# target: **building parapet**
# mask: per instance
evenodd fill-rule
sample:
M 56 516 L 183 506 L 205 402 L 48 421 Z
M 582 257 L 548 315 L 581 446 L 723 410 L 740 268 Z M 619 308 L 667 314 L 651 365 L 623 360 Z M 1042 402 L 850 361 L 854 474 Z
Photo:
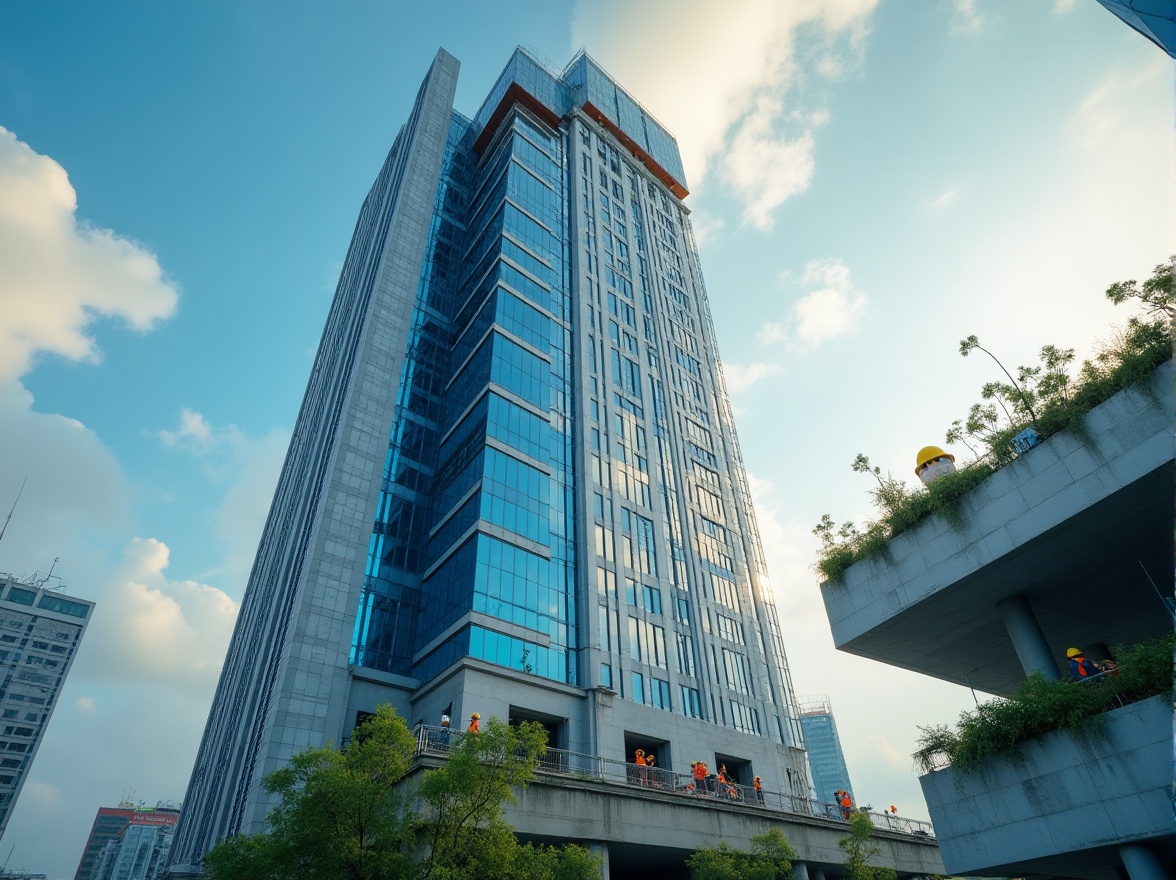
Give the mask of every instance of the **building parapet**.
M 965 773 L 947 767 L 921 776 L 920 783 L 934 823 L 947 872 L 962 874 L 1095 876 L 1084 872 L 1103 864 L 1113 877 L 1119 845 L 1147 841 L 1169 851 L 1169 865 L 1175 856 L 1171 796 L 1171 708 L 1162 695 L 1106 713 L 1104 727 L 1083 738 L 1066 731 L 1054 731 L 1023 743 L 1016 753 L 1008 752 L 989 758 L 978 772 Z

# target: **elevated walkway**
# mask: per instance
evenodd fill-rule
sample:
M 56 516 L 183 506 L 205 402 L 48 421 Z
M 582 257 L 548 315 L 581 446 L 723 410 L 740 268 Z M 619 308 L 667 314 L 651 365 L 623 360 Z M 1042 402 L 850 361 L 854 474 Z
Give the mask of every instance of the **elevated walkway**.
M 735 849 L 750 849 L 751 838 L 776 827 L 798 853 L 796 878 L 814 880 L 838 878 L 846 856 L 836 843 L 849 834 L 839 806 L 764 790 L 762 804 L 751 786 L 710 784 L 700 792 L 689 775 L 550 748 L 538 768 L 534 783 L 506 811 L 506 817 L 523 839 L 547 843 L 578 842 L 605 858 L 608 877 L 619 880 L 631 877 L 686 878 L 684 862 L 697 848 L 717 847 L 722 840 Z M 881 851 L 872 864 L 895 867 L 901 879 L 945 873 L 930 823 L 871 811 L 876 843 Z M 417 727 L 417 772 L 443 764 L 455 731 L 448 741 L 441 728 Z

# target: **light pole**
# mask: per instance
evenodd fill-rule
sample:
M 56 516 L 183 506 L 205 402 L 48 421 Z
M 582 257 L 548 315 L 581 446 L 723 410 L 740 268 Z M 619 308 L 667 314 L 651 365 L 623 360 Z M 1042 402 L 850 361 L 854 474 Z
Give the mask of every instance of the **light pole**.
M 972 672 L 979 671 L 979 667 L 970 670 L 965 674 L 965 678 L 972 693 L 976 706 L 978 706 L 978 699 L 976 696 L 975 690 L 970 680 L 970 676 Z

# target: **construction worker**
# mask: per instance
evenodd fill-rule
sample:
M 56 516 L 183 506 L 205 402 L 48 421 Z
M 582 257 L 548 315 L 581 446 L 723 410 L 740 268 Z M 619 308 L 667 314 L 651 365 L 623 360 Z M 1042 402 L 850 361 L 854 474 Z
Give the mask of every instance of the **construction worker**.
M 853 809 L 852 800 L 847 791 L 840 791 L 842 797 L 841 798 L 840 803 L 843 819 L 848 820 L 850 819 Z
M 647 784 L 647 775 L 645 753 L 643 749 L 639 748 L 635 750 L 635 758 L 634 763 L 636 766 L 633 776 L 633 781 L 641 785 Z
M 760 776 L 754 776 L 753 786 L 756 796 L 757 801 L 760 806 L 765 806 L 765 801 Z
M 469 724 L 467 729 L 467 733 L 474 734 L 480 734 L 480 714 L 474 711 L 471 715 Z
M 1069 664 L 1069 673 L 1072 680 L 1080 682 L 1103 672 L 1102 667 L 1092 661 L 1086 659 L 1081 650 L 1075 647 L 1071 647 L 1066 651 Z
M 953 455 L 936 446 L 927 446 L 917 452 L 915 472 L 923 484 L 927 487 L 946 474 L 953 472 L 955 468 L 954 463 L 955 459 Z

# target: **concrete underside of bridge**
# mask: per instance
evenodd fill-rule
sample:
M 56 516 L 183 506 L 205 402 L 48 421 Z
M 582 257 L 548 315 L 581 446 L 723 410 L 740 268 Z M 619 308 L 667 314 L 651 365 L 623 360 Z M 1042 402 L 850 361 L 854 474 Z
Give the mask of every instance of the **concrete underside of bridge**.
M 523 839 L 551 843 L 573 842 L 607 847 L 608 873 L 612 880 L 688 877 L 684 862 L 697 848 L 717 847 L 722 840 L 735 849 L 750 850 L 751 838 L 774 828 L 781 830 L 798 854 L 797 862 L 805 865 L 810 879 L 839 877 L 846 857 L 837 842 L 849 834 L 845 822 L 787 814 L 745 805 L 721 803 L 707 797 L 681 795 L 649 789 L 542 775 L 506 809 L 506 817 Z M 881 851 L 870 864 L 895 867 L 900 879 L 945 873 L 935 839 L 877 829 L 873 841 Z

